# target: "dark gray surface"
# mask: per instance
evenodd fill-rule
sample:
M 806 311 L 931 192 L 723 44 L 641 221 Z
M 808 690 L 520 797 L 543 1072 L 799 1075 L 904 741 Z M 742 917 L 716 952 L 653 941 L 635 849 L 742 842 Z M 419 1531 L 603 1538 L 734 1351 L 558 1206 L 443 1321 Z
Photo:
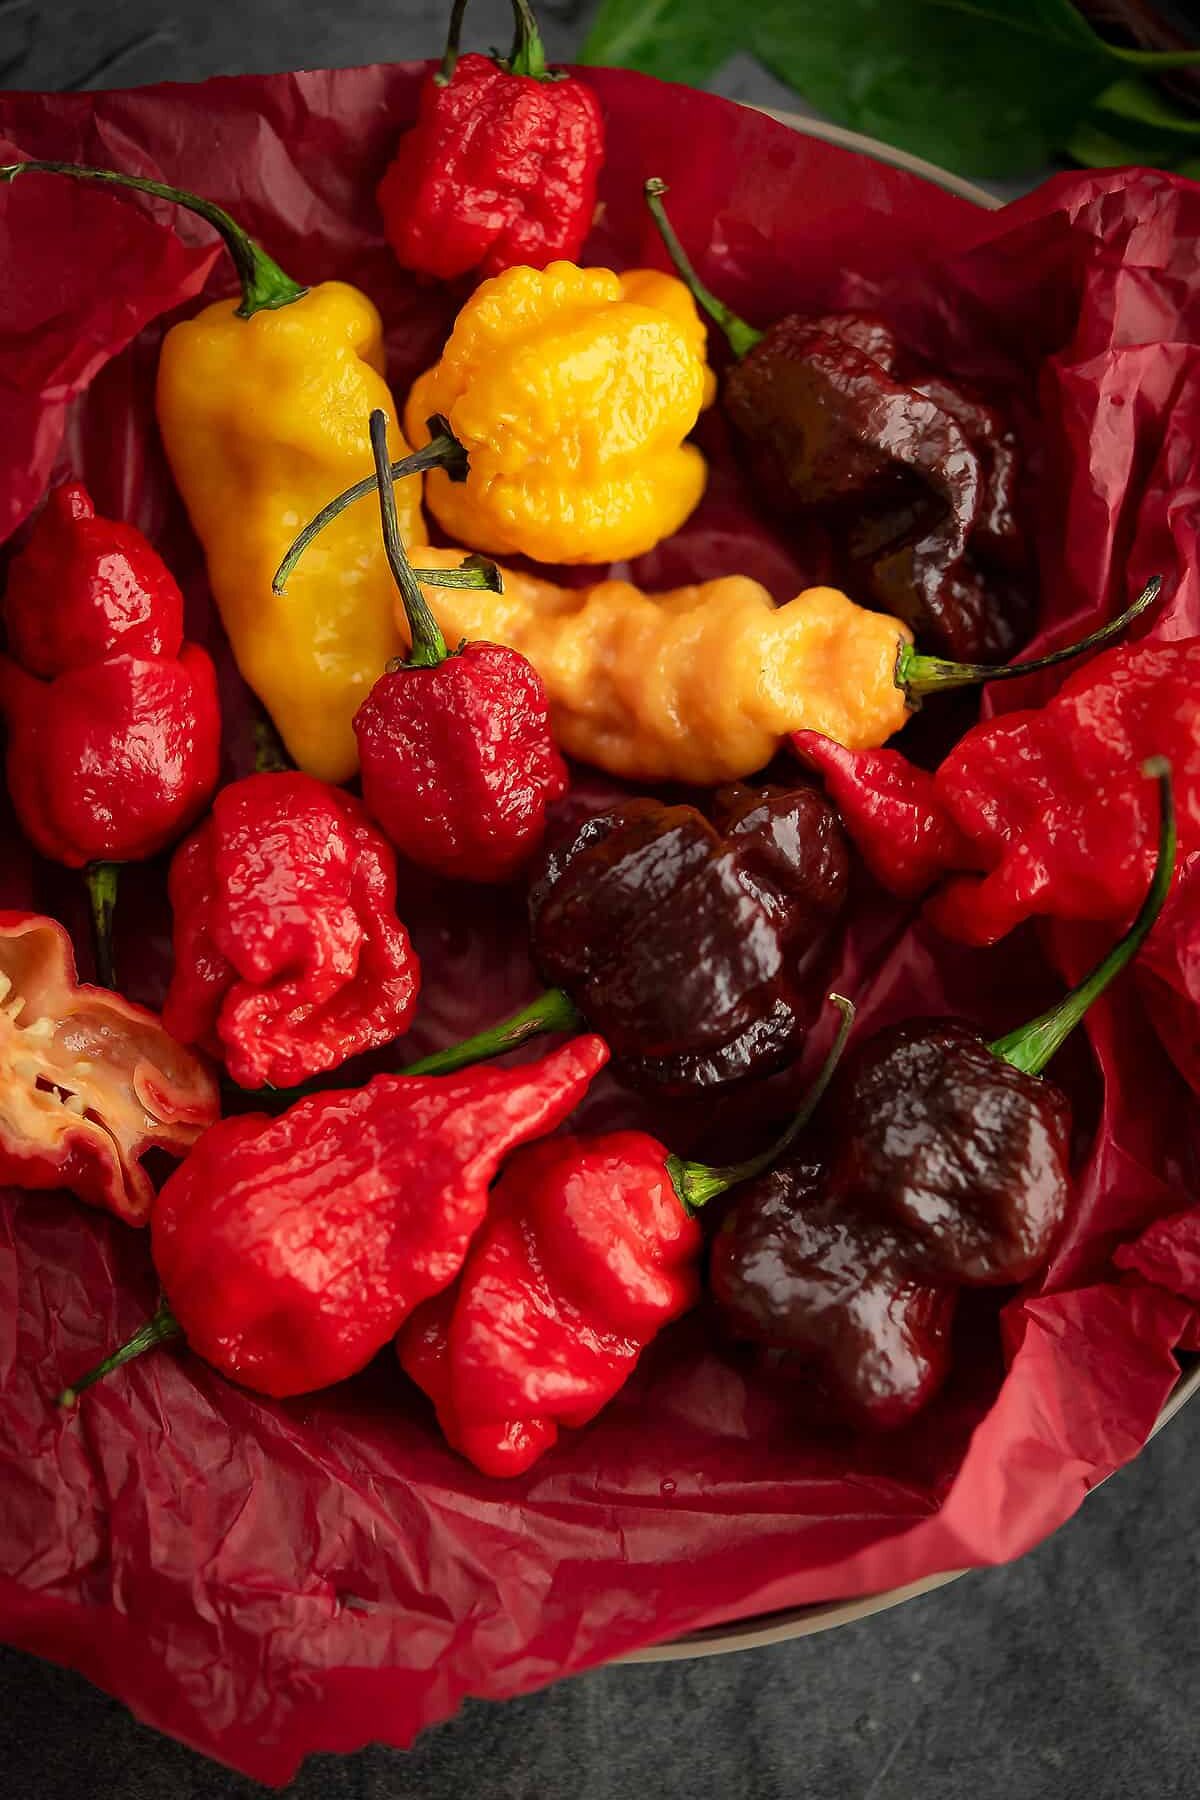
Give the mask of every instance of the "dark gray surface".
M 1200 1793 L 1200 1604 L 1200 1535 L 1195 1498 L 1200 1401 L 1124 1472 L 1088 1501 L 1082 1516 L 1019 1565 L 976 1575 L 882 1617 L 815 1638 L 707 1661 L 602 1671 L 505 1707 L 473 1705 L 406 1755 L 375 1749 L 347 1759 L 315 1758 L 290 1791 L 301 1800 L 478 1800 L 807 1800 L 1195 1800 Z M 0 2 L 0 82 L 15 87 L 122 85 L 216 73 L 400 59 L 433 53 L 445 28 L 443 0 L 119 0 L 109 4 Z M 0 1651 L 0 1775 L 5 1793 L 40 1800 L 235 1800 L 264 1792 L 141 1727 L 80 1679 L 9 1651 Z M 787 105 L 787 92 L 742 60 L 729 66 L 716 85 L 732 97 Z M 569 56 L 592 8 L 540 6 L 550 53 Z M 472 41 L 507 41 L 509 12 L 505 0 L 473 0 Z

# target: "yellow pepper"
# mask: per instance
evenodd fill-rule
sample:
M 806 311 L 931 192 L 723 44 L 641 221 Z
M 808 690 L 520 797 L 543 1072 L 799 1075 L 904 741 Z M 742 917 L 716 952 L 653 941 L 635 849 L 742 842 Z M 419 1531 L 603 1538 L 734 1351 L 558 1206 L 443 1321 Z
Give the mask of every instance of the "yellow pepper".
M 568 754 L 625 778 L 711 785 L 746 777 L 768 763 L 789 732 L 811 728 L 855 749 L 880 746 L 906 722 L 908 707 L 897 664 L 912 635 L 894 618 L 862 609 L 836 588 L 812 587 L 777 609 L 767 589 L 747 577 L 731 576 L 650 597 L 623 580 L 572 590 L 506 569 L 503 593 L 426 587 L 424 593 L 448 642 L 478 638 L 507 645 L 526 655 L 546 685 L 556 739 Z M 452 567 L 461 553 L 423 548 L 421 557 L 432 567 Z
M 159 368 L 156 410 L 171 468 L 206 556 L 211 587 L 242 674 L 263 702 L 298 766 L 331 782 L 345 781 L 358 769 L 351 719 L 402 640 L 394 622 L 394 589 L 374 510 L 356 506 L 331 525 L 282 596 L 272 593 L 272 575 L 299 528 L 337 491 L 372 466 L 368 415 L 382 408 L 390 421 L 389 447 L 400 456 L 406 451 L 384 375 L 381 320 L 368 297 L 335 280 L 306 291 L 288 278 L 221 208 L 196 196 L 151 181 L 62 163 L 10 164 L 5 179 L 27 168 L 135 188 L 186 205 L 221 231 L 242 280 L 242 301 L 221 300 L 166 333 Z M 416 472 L 396 485 L 402 530 L 420 539 L 421 476 Z
M 602 563 L 637 556 L 680 527 L 702 496 L 707 471 L 699 450 L 684 442 L 711 390 L 704 326 L 683 283 L 657 271 L 614 272 L 558 262 L 541 271 L 519 265 L 482 284 L 461 309 L 440 361 L 415 382 L 406 408 L 405 427 L 414 445 L 425 442 L 427 417 L 444 414 L 469 455 L 467 481 L 455 485 L 440 471 L 429 476 L 426 501 L 435 518 L 456 541 L 489 554 L 520 554 L 548 563 Z

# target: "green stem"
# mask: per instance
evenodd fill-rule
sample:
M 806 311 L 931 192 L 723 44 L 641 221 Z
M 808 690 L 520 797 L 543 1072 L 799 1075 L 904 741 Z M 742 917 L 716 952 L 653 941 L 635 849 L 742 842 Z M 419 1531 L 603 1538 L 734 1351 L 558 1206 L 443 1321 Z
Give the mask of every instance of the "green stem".
M 1092 1004 L 1134 957 L 1159 917 L 1171 886 L 1177 854 L 1177 830 L 1170 764 L 1165 757 L 1154 757 L 1143 764 L 1143 774 L 1157 781 L 1160 813 L 1158 853 L 1152 879 L 1141 908 L 1128 931 L 1079 985 L 1043 1015 L 989 1045 L 996 1057 L 1029 1074 L 1038 1076 Z
M 442 1051 L 424 1058 L 400 1071 L 403 1075 L 424 1075 L 443 1074 L 500 1056 L 543 1034 L 578 1030 L 584 1022 L 574 1004 L 561 989 L 548 989 L 526 1006 L 494 1026 Z
M 677 1193 L 688 1212 L 693 1214 L 710 1199 L 766 1171 L 782 1157 L 811 1119 L 837 1068 L 853 1025 L 856 1010 L 852 1001 L 832 992 L 827 999 L 841 1012 L 841 1022 L 833 1044 L 814 1082 L 787 1130 L 760 1154 L 738 1164 L 718 1166 L 689 1162 L 675 1156 L 668 1157 L 667 1166 Z
M 65 1409 L 72 1409 L 83 1391 L 115 1369 L 131 1361 L 160 1344 L 183 1336 L 182 1328 L 164 1301 L 153 1317 L 142 1326 L 121 1346 L 74 1383 L 63 1389 L 58 1398 L 58 1405 Z
M 1111 55 L 1132 65 L 1142 72 L 1168 71 L 1195 67 L 1200 61 L 1200 49 L 1183 49 L 1175 51 L 1153 51 L 1121 46 L 1105 42 L 1104 49 Z
M 527 0 L 512 0 L 515 31 L 513 46 L 507 61 L 508 73 L 544 80 L 555 79 L 548 71 L 543 43 L 533 12 Z
M 411 668 L 433 668 L 444 662 L 449 654 L 444 637 L 425 599 L 419 582 L 405 553 L 400 532 L 387 440 L 389 420 L 383 409 L 376 409 L 370 416 L 369 425 L 385 550 L 390 569 L 400 594 L 410 631 L 410 653 L 404 666 Z
M 116 986 L 113 947 L 113 923 L 121 865 L 115 862 L 106 861 L 89 864 L 85 872 L 85 882 L 89 897 L 97 983 L 111 990 Z
M 242 301 L 236 313 L 246 320 L 259 311 L 279 309 L 302 297 L 307 290 L 290 279 L 221 206 L 193 193 L 149 179 L 107 170 L 54 161 L 26 161 L 0 167 L 0 181 L 11 182 L 17 175 L 28 172 L 62 174 L 82 182 L 113 185 L 131 189 L 183 206 L 218 230 L 234 262 L 242 290 Z
M 448 85 L 454 74 L 460 52 L 462 28 L 468 0 L 454 0 L 450 19 L 445 47 L 440 67 L 433 78 L 439 87 Z
M 896 686 L 901 689 L 910 708 L 918 709 L 924 697 L 932 693 L 999 680 L 1016 679 L 1066 662 L 1104 646 L 1121 634 L 1128 625 L 1157 600 L 1162 589 L 1162 577 L 1154 576 L 1132 604 L 1110 621 L 1077 642 L 1030 661 L 998 665 L 958 663 L 919 653 L 909 643 L 902 643 L 898 652 L 894 675 Z
M 428 422 L 432 439 L 420 449 L 389 466 L 392 483 L 436 467 L 443 467 L 452 481 L 464 480 L 468 471 L 467 453 L 442 415 L 434 415 Z M 372 473 L 335 497 L 303 528 L 288 550 L 273 578 L 272 586 L 274 593 L 283 594 L 290 575 L 311 544 L 330 524 L 353 504 L 378 492 L 377 475 Z M 482 558 L 472 557 L 454 571 L 418 570 L 419 579 L 429 585 L 452 587 L 489 587 L 494 591 L 501 591 L 499 573 L 495 565 Z M 463 579 L 463 571 L 469 568 L 487 572 L 487 579 Z
M 258 719 L 254 725 L 255 752 L 254 769 L 256 774 L 287 772 L 292 766 L 272 725 L 266 719 Z
M 765 333 L 753 327 L 725 304 L 701 281 L 685 251 L 667 216 L 662 198 L 669 190 L 667 184 L 659 178 L 651 178 L 644 183 L 644 192 L 648 206 L 673 264 L 699 305 L 723 331 L 734 354 L 739 360 L 762 340 Z

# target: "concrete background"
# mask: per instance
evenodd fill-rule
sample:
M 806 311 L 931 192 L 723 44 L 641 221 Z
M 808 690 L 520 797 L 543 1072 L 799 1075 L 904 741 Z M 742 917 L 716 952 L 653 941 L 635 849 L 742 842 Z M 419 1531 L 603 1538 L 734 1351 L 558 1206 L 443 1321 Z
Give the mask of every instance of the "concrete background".
M 1196 1516 L 1200 1402 L 1173 1423 L 1136 1463 L 1091 1498 L 1077 1521 L 1017 1566 L 974 1575 L 890 1614 L 817 1638 L 705 1661 L 602 1671 L 503 1707 L 473 1704 L 406 1755 L 384 1750 L 311 1761 L 290 1791 L 299 1800 L 768 1800 L 1117 1800 L 1195 1800 L 1200 1791 L 1200 1528 Z M 120 0 L 119 5 L 53 0 L 0 0 L 0 85 L 39 88 L 80 88 L 423 56 L 440 47 L 446 13 L 441 0 Z M 144 1728 L 78 1677 L 0 1649 L 0 1784 L 34 1800 L 244 1800 L 263 1791 Z M 735 60 L 713 85 L 732 98 L 786 106 L 795 98 L 745 59 Z M 582 40 L 593 7 L 543 4 L 539 8 L 550 55 L 566 59 Z M 505 0 L 473 0 L 472 42 L 507 42 L 510 14 Z

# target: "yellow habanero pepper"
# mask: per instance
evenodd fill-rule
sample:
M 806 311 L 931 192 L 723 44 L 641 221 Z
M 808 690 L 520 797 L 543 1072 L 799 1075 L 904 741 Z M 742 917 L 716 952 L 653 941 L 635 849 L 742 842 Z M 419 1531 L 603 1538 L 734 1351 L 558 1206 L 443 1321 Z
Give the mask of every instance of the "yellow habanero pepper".
M 518 265 L 481 284 L 462 308 L 439 362 L 416 381 L 406 406 L 405 427 L 414 444 L 425 442 L 427 417 L 445 414 L 470 459 L 469 475 L 457 486 L 437 471 L 427 481 L 427 505 L 442 527 L 459 542 L 490 554 L 522 554 L 549 563 L 601 563 L 638 556 L 678 528 L 698 504 L 706 480 L 705 464 L 698 449 L 684 442 L 713 386 L 705 360 L 705 331 L 689 292 L 675 277 L 647 270 L 627 274 L 557 262 L 541 271 Z
M 166 333 L 159 366 L 156 411 L 172 471 L 207 559 L 211 588 L 242 674 L 264 703 L 297 765 L 320 778 L 341 783 L 358 769 L 352 717 L 403 641 L 394 622 L 394 591 L 377 522 L 365 508 L 348 512 L 331 527 L 283 598 L 272 592 L 272 575 L 300 526 L 336 491 L 371 466 L 368 417 L 376 407 L 388 414 L 392 452 L 405 453 L 384 373 L 381 320 L 371 301 L 355 288 L 332 280 L 306 291 L 288 278 L 222 209 L 205 200 L 149 180 L 66 164 L 25 162 L 0 170 L 3 180 L 29 169 L 133 188 L 182 204 L 217 227 L 232 254 L 242 285 L 242 301 L 220 300 Z M 428 457 L 397 485 L 398 508 L 405 533 L 420 537 L 421 469 Z M 433 461 L 451 454 L 445 439 L 429 452 Z

